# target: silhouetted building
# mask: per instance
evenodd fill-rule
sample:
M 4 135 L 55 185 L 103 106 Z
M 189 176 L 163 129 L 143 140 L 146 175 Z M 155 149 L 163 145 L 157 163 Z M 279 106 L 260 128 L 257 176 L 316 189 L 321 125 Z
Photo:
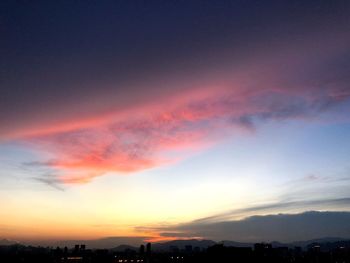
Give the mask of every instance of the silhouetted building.
M 77 243 L 74 248 L 74 252 L 77 252 L 75 253 L 79 252 L 79 249 L 80 247 Z
M 124 251 L 101 249 L 90 250 L 81 245 L 72 247 L 73 249 L 48 248 L 18 245 L 4 246 L 0 246 L 0 262 L 3 263 L 350 263 L 350 241 L 345 241 L 330 243 L 312 244 L 307 251 L 300 248 L 296 249 L 291 249 L 287 247 L 280 247 L 272 248 L 271 244 L 262 243 L 256 244 L 254 250 L 250 247 L 242 247 L 226 246 L 223 244 L 216 244 L 207 248 L 203 248 L 200 252 L 195 252 L 198 248 L 197 246 L 193 250 L 189 244 L 185 245 L 177 254 L 166 250 L 160 251 L 151 251 L 151 244 L 140 246 L 140 254 L 134 250 Z M 192 251 L 191 254 L 186 252 Z
M 142 244 L 140 247 L 139 252 L 142 256 L 145 252 L 145 246 Z
M 173 253 L 179 253 L 180 250 L 179 249 L 177 246 L 170 246 L 170 251 Z
M 263 243 L 258 243 L 254 244 L 254 250 L 258 252 L 261 251 L 268 250 L 272 249 L 272 245 L 271 244 Z
M 152 253 L 151 252 L 151 243 L 147 243 L 146 248 L 147 255 L 148 254 Z
M 309 250 L 311 250 L 313 252 L 320 252 L 321 250 L 321 246 L 317 244 L 311 244 L 313 245 L 309 246 Z
M 188 253 L 192 253 L 192 245 L 186 245 L 185 248 L 185 252 Z

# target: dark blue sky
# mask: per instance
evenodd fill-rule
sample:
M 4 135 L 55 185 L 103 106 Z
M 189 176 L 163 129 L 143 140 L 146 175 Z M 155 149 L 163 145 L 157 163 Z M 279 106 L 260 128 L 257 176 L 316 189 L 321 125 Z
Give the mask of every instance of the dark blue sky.
M 130 92 L 129 82 L 151 82 L 158 79 L 160 75 L 164 78 L 183 78 L 189 75 L 193 78 L 200 78 L 204 71 L 209 69 L 214 70 L 226 63 L 228 59 L 241 62 L 268 49 L 276 48 L 283 43 L 297 44 L 304 38 L 314 34 L 326 34 L 338 30 L 343 32 L 349 30 L 349 11 L 350 5 L 348 1 L 239 1 L 65 1 L 56 2 L 48 1 L 1 1 L 0 16 L 2 40 L 0 44 L 0 63 L 1 95 L 0 121 L 12 126 L 12 118 L 26 119 L 40 110 L 62 110 L 57 103 L 73 104 L 79 98 L 88 100 L 98 92 L 104 94 L 115 93 L 123 97 L 135 96 L 141 89 L 136 87 Z M 158 92 L 159 88 L 149 87 L 153 94 Z M 79 111 L 78 107 L 72 106 L 71 112 Z M 113 85 L 98 85 L 113 82 Z M 163 90 L 168 88 L 163 84 Z M 105 107 L 98 107 L 103 111 Z

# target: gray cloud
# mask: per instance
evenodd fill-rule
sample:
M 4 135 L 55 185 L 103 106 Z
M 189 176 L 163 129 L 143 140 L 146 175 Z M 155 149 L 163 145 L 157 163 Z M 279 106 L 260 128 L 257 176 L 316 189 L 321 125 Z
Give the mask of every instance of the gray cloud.
M 307 208 L 311 209 L 317 206 L 325 206 L 350 205 L 350 198 L 346 198 L 328 199 L 323 200 L 293 201 L 287 201 L 275 203 L 259 205 L 249 207 L 241 209 L 236 209 L 231 211 L 216 215 L 195 220 L 194 223 L 209 223 L 221 221 L 239 217 L 246 214 L 252 214 L 267 213 L 277 209 L 302 208 Z
M 40 177 L 32 177 L 31 179 L 47 185 L 55 189 L 60 191 L 64 191 L 65 189 L 62 185 L 62 183 L 58 180 L 56 175 L 47 174 Z
M 231 221 L 208 224 L 200 225 L 193 225 L 185 228 L 195 234 L 207 237 L 213 239 L 227 239 L 243 241 L 270 241 L 274 240 L 285 241 L 291 241 L 304 240 L 328 236 L 342 237 L 346 238 L 350 237 L 350 212 L 305 212 L 305 213 L 293 215 L 283 214 L 264 216 L 254 216 L 238 221 Z
M 261 205 L 230 211 L 229 212 L 202 218 L 186 223 L 174 225 L 168 225 L 149 227 L 137 227 L 136 230 L 143 231 L 159 232 L 161 236 L 175 236 L 179 233 L 178 237 L 202 237 L 207 239 L 220 240 L 233 240 L 247 242 L 279 240 L 277 241 L 293 241 L 304 240 L 329 236 L 333 236 L 346 238 L 350 238 L 350 212 L 322 212 L 314 211 L 295 214 L 262 215 L 277 209 L 288 211 L 297 208 L 307 208 L 312 209 L 329 206 L 338 207 L 348 207 L 350 204 L 350 198 L 344 198 L 321 200 L 299 201 L 293 201 Z M 232 218 L 246 214 L 255 215 L 239 220 L 233 220 Z

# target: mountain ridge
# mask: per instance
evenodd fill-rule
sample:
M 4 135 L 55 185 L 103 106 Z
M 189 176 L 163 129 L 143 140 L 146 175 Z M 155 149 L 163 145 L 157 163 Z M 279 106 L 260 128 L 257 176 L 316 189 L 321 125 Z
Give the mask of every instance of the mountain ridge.
M 170 251 L 174 249 L 184 250 L 187 246 L 191 246 L 193 250 L 196 247 L 202 250 L 217 244 L 221 244 L 228 247 L 254 247 L 254 243 L 262 243 L 260 242 L 240 242 L 228 240 L 219 241 L 215 241 L 206 239 L 180 239 L 176 240 L 172 240 L 163 242 L 152 243 L 152 250 L 157 251 Z M 86 244 L 88 248 L 93 249 L 100 249 L 102 248 L 120 252 L 127 250 L 139 251 L 139 245 L 121 244 L 114 246 L 103 247 L 99 242 L 100 241 L 108 240 L 112 242 L 121 239 L 120 237 L 109 237 L 105 238 L 93 240 L 78 240 L 60 241 L 60 246 L 67 246 L 71 248 L 76 244 Z M 288 248 L 299 247 L 304 248 L 304 249 L 313 244 L 322 244 L 323 246 L 341 243 L 342 242 L 350 242 L 350 238 L 328 237 L 322 237 L 324 238 L 311 239 L 302 241 L 286 242 L 273 241 L 264 243 L 270 243 L 274 247 L 290 247 Z M 22 244 L 16 241 L 5 239 L 0 239 L 0 246 L 24 245 L 31 246 L 33 244 Z M 139 242 L 140 245 L 146 242 Z

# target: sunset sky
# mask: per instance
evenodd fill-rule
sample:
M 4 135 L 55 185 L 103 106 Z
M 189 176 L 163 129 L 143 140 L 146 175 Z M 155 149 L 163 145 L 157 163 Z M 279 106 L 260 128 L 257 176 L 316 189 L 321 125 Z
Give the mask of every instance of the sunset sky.
M 271 1 L 236 0 L 228 1 L 0 1 L 0 238 L 29 242 L 42 240 L 85 239 L 109 237 L 133 237 L 155 241 L 182 238 L 211 238 L 217 240 L 228 239 L 240 241 L 270 238 L 258 233 L 234 232 L 227 236 L 217 224 L 242 224 L 263 215 L 277 219 L 284 214 L 291 216 L 311 216 L 307 211 L 320 211 L 310 214 L 316 218 L 336 210 L 350 213 L 350 1 L 315 1 L 311 0 Z M 285 241 L 307 238 L 316 238 L 320 235 L 350 237 L 350 220 L 336 233 L 337 222 L 327 217 L 330 232 L 310 232 L 309 236 L 287 233 L 275 237 Z

